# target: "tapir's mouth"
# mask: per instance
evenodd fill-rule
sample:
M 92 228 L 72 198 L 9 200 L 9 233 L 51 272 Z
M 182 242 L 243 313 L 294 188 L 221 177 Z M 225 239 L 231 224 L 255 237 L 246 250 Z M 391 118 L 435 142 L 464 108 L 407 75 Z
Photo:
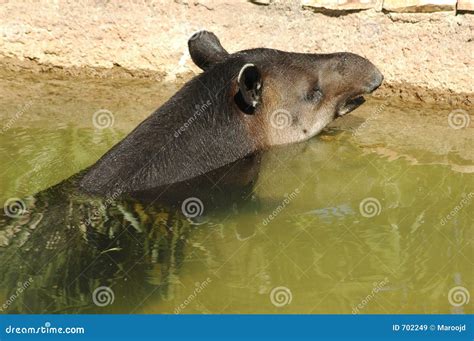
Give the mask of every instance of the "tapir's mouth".
M 375 68 L 373 78 L 371 82 L 365 86 L 364 91 L 359 93 L 360 94 L 348 98 L 344 103 L 344 104 L 339 107 L 337 111 L 337 116 L 342 116 L 347 114 L 351 112 L 357 108 L 365 102 L 365 100 L 361 94 L 370 94 L 380 87 L 383 81 L 383 75 Z
M 351 112 L 364 103 L 365 101 L 364 97 L 360 96 L 358 96 L 347 100 L 337 111 L 337 115 L 340 116 L 346 115 L 347 113 Z

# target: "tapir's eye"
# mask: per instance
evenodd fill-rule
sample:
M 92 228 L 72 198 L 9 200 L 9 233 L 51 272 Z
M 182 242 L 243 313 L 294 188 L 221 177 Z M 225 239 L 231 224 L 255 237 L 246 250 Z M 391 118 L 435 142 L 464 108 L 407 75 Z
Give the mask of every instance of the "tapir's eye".
M 308 101 L 312 102 L 316 102 L 320 101 L 323 96 L 323 94 L 321 90 L 318 86 L 314 86 L 305 96 L 305 100 Z

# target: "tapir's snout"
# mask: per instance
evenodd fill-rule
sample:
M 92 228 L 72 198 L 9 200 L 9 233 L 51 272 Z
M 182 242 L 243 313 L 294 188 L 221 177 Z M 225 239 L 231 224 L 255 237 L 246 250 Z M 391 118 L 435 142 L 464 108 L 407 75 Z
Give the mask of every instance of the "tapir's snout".
M 349 53 L 345 53 L 346 58 L 344 58 L 347 76 L 346 79 L 353 85 L 355 90 L 359 86 L 359 90 L 363 93 L 371 93 L 381 86 L 384 78 L 382 73 L 380 71 L 372 62 L 365 58 L 361 56 L 355 54 Z
M 344 115 L 352 111 L 364 102 L 363 95 L 371 93 L 381 86 L 384 78 L 382 74 L 374 64 L 367 59 L 359 55 L 351 53 L 337 53 L 328 56 L 326 60 L 326 66 L 324 74 L 326 92 L 335 94 L 332 96 L 337 99 L 337 107 L 336 111 L 338 116 Z
M 382 83 L 384 78 L 382 73 L 374 66 L 374 72 L 373 79 L 368 86 L 368 93 L 371 93 L 381 86 Z

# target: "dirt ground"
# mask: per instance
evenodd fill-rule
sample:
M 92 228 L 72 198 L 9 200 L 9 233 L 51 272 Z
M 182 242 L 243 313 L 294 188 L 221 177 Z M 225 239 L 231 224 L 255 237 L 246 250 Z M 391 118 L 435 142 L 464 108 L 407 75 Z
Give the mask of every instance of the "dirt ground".
M 181 1 L 137 1 L 116 2 L 92 1 L 41 3 L 4 3 L 0 5 L 0 66 L 7 69 L 84 76 L 119 78 L 144 77 L 170 81 L 187 79 L 199 70 L 192 64 L 187 51 L 187 40 L 196 30 L 205 29 L 215 32 L 220 38 L 223 45 L 229 52 L 256 47 L 275 48 L 290 51 L 321 53 L 349 51 L 366 57 L 379 67 L 385 77 L 385 83 L 378 96 L 396 96 L 403 100 L 410 100 L 443 103 L 456 107 L 471 106 L 474 89 L 472 77 L 474 73 L 472 32 L 474 21 L 473 14 L 455 15 L 451 12 L 408 14 L 378 12 L 370 10 L 351 13 L 325 14 L 302 8 L 300 1 L 274 1 L 268 6 L 261 6 L 242 0 L 225 1 L 207 0 Z

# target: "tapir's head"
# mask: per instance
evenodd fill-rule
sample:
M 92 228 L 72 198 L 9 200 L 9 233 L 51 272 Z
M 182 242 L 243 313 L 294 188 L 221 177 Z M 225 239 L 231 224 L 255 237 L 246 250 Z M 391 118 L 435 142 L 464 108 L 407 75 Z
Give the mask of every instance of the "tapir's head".
M 361 95 L 370 93 L 380 86 L 383 77 L 374 65 L 364 58 L 351 53 L 317 54 L 292 53 L 269 49 L 253 49 L 230 54 L 223 48 L 215 35 L 205 31 L 200 31 L 191 37 L 188 43 L 191 58 L 204 72 L 193 79 L 88 170 L 81 181 L 81 186 L 88 192 L 102 193 L 144 191 L 186 181 L 219 168 L 271 146 L 303 141 L 317 134 L 334 119 L 351 111 L 363 102 Z
M 238 115 L 240 114 L 254 136 L 267 146 L 292 143 L 305 140 L 317 134 L 334 119 L 355 109 L 364 102 L 362 95 L 371 93 L 381 85 L 383 77 L 379 70 L 367 59 L 352 53 L 312 54 L 292 53 L 269 49 L 256 49 L 243 51 L 233 54 L 228 54 L 213 33 L 201 31 L 192 36 L 188 43 L 191 56 L 194 62 L 206 72 L 212 72 L 214 64 L 227 64 L 234 68 L 235 76 L 228 86 L 234 101 L 233 105 Z

